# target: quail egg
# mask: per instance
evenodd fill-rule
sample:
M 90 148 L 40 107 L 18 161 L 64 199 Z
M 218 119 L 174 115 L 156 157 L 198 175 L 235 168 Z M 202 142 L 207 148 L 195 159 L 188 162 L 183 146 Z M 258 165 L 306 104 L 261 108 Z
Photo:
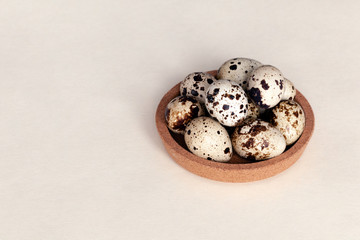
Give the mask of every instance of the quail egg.
M 255 60 L 247 58 L 235 58 L 229 60 L 222 64 L 218 71 L 217 76 L 218 79 L 226 79 L 234 81 L 238 83 L 242 87 L 245 89 L 247 88 L 247 80 L 252 71 L 263 64 Z
M 208 117 L 198 117 L 189 122 L 186 127 L 184 136 L 185 142 L 189 150 L 194 154 L 200 157 L 220 162 L 226 162 L 230 160 L 232 156 L 233 152 L 230 138 L 226 130 L 220 123 L 213 119 Z
M 215 77 L 208 73 L 200 72 L 195 72 L 190 74 L 181 82 L 180 87 L 180 91 L 181 95 L 185 96 L 189 96 L 194 98 L 200 102 L 200 103 L 204 103 L 205 101 L 206 95 L 205 93 L 209 85 L 216 81 Z
M 232 142 L 234 149 L 234 151 L 242 157 L 249 159 L 256 160 L 263 160 L 278 156 L 285 150 L 286 146 L 285 140 L 283 136 L 278 129 L 275 128 L 268 123 L 264 121 L 260 120 L 254 120 L 251 122 L 249 122 L 242 126 L 236 128 L 232 136 Z
M 277 105 L 280 101 L 282 97 L 284 89 L 283 85 L 284 79 L 283 74 L 276 68 L 272 66 L 268 65 L 263 65 L 258 68 L 252 72 L 248 80 L 248 92 L 252 100 L 260 107 L 266 109 L 271 108 Z
M 248 102 L 246 94 L 239 84 L 233 81 L 227 80 L 218 80 L 210 85 L 206 94 L 205 105 L 210 115 L 218 120 L 222 124 L 229 127 L 236 126 L 240 125 L 245 119 L 247 115 L 248 106 Z
M 256 119 L 260 116 L 260 108 L 255 104 L 253 102 L 250 97 L 246 98 L 248 99 L 248 110 L 247 112 L 246 121 Z
M 178 96 L 170 101 L 167 106 L 165 110 L 165 118 L 167 126 L 172 132 L 177 133 L 184 134 L 184 130 L 187 123 L 191 121 L 194 118 L 204 115 L 205 113 L 204 107 L 195 99 L 190 97 L 182 96 Z
M 282 100 L 294 100 L 296 94 L 296 90 L 293 83 L 289 80 L 286 78 L 284 78 L 284 90 L 282 98 Z
M 297 102 L 290 100 L 280 102 L 276 107 L 271 110 L 270 118 L 270 122 L 282 133 L 286 141 L 286 144 L 289 145 L 293 144 L 301 135 L 304 129 L 305 125 L 305 115 L 303 109 Z

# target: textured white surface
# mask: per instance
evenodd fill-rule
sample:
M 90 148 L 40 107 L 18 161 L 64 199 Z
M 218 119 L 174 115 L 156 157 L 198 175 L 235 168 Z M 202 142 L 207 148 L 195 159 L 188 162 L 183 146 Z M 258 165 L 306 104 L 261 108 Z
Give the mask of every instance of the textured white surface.
M 38 240 L 79 239 L 254 239 L 358 239 L 360 218 L 360 164 L 358 151 L 360 143 L 359 76 L 360 54 L 359 1 L 233 1 L 117 1 L 113 0 L 71 1 L 26 1 L 0 1 L 0 238 L 8 240 L 34 239 Z M 233 57 L 248 57 L 278 67 L 308 99 L 315 111 L 316 125 L 312 140 L 300 160 L 288 170 L 270 179 L 246 184 L 234 184 L 211 181 L 189 173 L 171 160 L 157 135 L 154 120 L 156 106 L 164 93 L 191 72 L 217 69 L 223 62 Z

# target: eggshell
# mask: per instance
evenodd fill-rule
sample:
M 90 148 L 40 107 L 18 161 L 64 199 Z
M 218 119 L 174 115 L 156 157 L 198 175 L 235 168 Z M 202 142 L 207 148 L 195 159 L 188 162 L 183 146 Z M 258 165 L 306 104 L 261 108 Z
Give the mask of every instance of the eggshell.
M 271 158 L 279 155 L 285 150 L 286 146 L 285 140 L 283 136 L 280 131 L 275 128 L 268 123 L 264 121 L 260 120 L 254 120 L 251 122 L 249 122 L 242 126 L 236 128 L 232 136 L 232 141 L 233 147 L 236 153 L 245 158 L 256 160 L 263 160 Z
M 194 154 L 200 157 L 220 162 L 226 162 L 230 160 L 232 156 L 233 152 L 230 138 L 225 128 L 218 122 L 211 118 L 207 117 L 198 117 L 189 122 L 185 129 L 185 134 L 184 136 L 185 142 L 189 150 Z
M 284 90 L 282 98 L 282 100 L 294 100 L 294 99 L 296 95 L 296 90 L 293 83 L 289 80 L 286 78 L 284 78 Z
M 205 114 L 205 110 L 203 106 L 199 102 L 193 98 L 184 96 L 178 96 L 170 101 L 167 106 L 165 112 L 165 118 L 168 128 L 172 131 L 176 133 L 184 134 L 184 130 L 187 123 L 191 121 L 194 118 L 201 116 Z
M 180 91 L 181 95 L 186 96 L 192 97 L 199 101 L 200 103 L 204 103 L 205 102 L 206 94 L 205 94 L 209 85 L 216 81 L 215 77 L 212 75 L 208 73 L 200 72 L 195 72 L 190 74 L 181 82 L 180 87 Z
M 229 127 L 236 126 L 240 125 L 245 119 L 247 115 L 248 105 L 248 101 L 245 93 L 238 83 L 228 80 L 218 80 L 210 85 L 207 92 L 207 97 L 205 101 L 205 105 L 210 115 L 218 120 L 222 124 Z
M 256 104 L 260 107 L 266 109 L 271 108 L 277 105 L 280 101 L 282 97 L 284 89 L 283 84 L 284 78 L 281 72 L 276 68 L 270 65 L 263 65 L 254 70 L 249 78 L 248 83 L 248 92 L 250 97 L 254 102 Z
M 270 118 L 270 122 L 282 133 L 285 138 L 287 146 L 293 144 L 301 135 L 304 129 L 305 125 L 305 115 L 303 109 L 297 102 L 290 100 L 280 102 L 276 107 L 271 110 Z
M 258 118 L 260 115 L 260 108 L 254 103 L 253 102 L 250 97 L 246 98 L 248 99 L 248 110 L 246 118 L 246 121 L 250 120 L 254 120 Z
M 247 83 L 248 78 L 253 70 L 262 65 L 261 63 L 255 60 L 247 58 L 235 58 L 229 60 L 222 64 L 218 71 L 217 76 L 218 79 L 226 79 L 234 81 L 238 83 L 242 88 L 246 89 L 248 84 Z

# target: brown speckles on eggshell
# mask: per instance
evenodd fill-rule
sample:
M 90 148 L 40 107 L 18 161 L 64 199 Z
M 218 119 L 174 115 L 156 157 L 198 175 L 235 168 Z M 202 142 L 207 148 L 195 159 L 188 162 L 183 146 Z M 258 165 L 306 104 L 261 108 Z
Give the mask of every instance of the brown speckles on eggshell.
M 228 80 L 219 80 L 210 86 L 209 87 L 207 93 L 209 96 L 205 104 L 209 112 L 212 111 L 211 116 L 215 118 L 220 122 L 226 126 L 236 126 L 245 119 L 246 113 L 240 110 L 240 105 L 243 105 L 244 110 L 246 110 L 246 106 L 248 103 L 245 92 L 239 85 L 232 81 Z
M 199 102 L 192 98 L 184 96 L 178 96 L 170 101 L 167 106 L 165 112 L 165 117 L 166 123 L 169 129 L 174 132 L 184 134 L 184 131 L 186 124 L 196 117 L 204 115 L 205 111 L 203 107 Z
M 293 144 L 301 135 L 304 129 L 305 125 L 305 116 L 301 107 L 297 102 L 289 100 L 281 102 L 275 107 L 271 110 L 270 121 L 284 136 L 286 140 L 287 145 Z
M 216 81 L 215 77 L 208 73 L 200 72 L 194 72 L 185 77 L 185 79 L 181 82 L 180 87 L 180 91 L 181 95 L 193 97 L 201 103 L 205 103 L 205 96 L 206 96 L 205 92 L 207 88 L 212 82 Z
M 248 83 L 248 92 L 250 97 L 254 102 L 258 106 L 265 109 L 271 108 L 275 106 L 280 102 L 283 92 L 283 82 L 284 78 L 282 76 L 281 72 L 276 68 L 272 66 L 268 65 L 264 65 L 259 67 L 252 72 L 253 76 Z
M 282 153 L 285 149 L 286 144 L 284 138 L 280 132 L 268 123 L 260 120 L 254 120 L 246 122 L 243 126 L 236 128 L 232 136 L 232 141 L 234 149 L 241 157 L 243 157 L 254 160 L 262 160 L 277 156 Z
M 228 79 L 237 82 L 241 87 L 246 88 L 247 86 L 247 80 L 251 72 L 254 68 L 262 65 L 261 63 L 255 60 L 246 58 L 234 58 L 236 59 L 231 59 L 225 62 L 219 69 L 217 74 L 217 78 L 220 79 Z

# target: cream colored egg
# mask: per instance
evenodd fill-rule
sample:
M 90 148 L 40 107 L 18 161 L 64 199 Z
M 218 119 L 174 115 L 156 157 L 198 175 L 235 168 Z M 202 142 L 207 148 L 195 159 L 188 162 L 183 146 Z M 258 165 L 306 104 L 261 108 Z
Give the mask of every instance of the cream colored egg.
M 289 80 L 285 78 L 284 79 L 284 91 L 282 96 L 282 100 L 294 100 L 294 99 L 296 95 L 296 90 L 293 83 Z
M 205 103 L 206 93 L 207 89 L 209 85 L 216 81 L 215 77 L 208 73 L 200 72 L 195 72 L 186 76 L 186 78 L 181 82 L 180 87 L 180 91 L 181 95 L 195 98 L 197 100 L 201 103 Z
M 210 115 L 218 120 L 222 124 L 229 127 L 236 126 L 240 125 L 245 119 L 247 115 L 248 107 L 248 101 L 245 93 L 243 89 L 236 82 L 228 80 L 218 80 L 210 85 L 207 92 L 207 97 L 205 103 L 205 105 Z
M 254 120 L 249 122 L 242 126 L 236 128 L 232 136 L 232 142 L 234 150 L 239 155 L 244 158 L 255 160 L 263 160 L 278 156 L 285 150 L 286 146 L 285 140 L 283 136 L 280 131 L 275 128 L 268 123 L 264 121 L 260 120 Z
M 246 90 L 248 83 L 247 84 L 248 78 L 253 70 L 262 65 L 261 63 L 256 60 L 247 58 L 234 58 L 229 60 L 222 64 L 218 71 L 217 76 L 218 79 L 226 79 L 231 80 L 236 82 L 245 90 Z
M 204 107 L 196 100 L 190 97 L 182 96 L 178 96 L 170 101 L 167 106 L 165 110 L 165 118 L 167 126 L 171 131 L 180 134 L 184 134 L 184 130 L 187 123 L 193 119 L 200 116 L 204 115 L 205 113 Z
M 289 145 L 293 144 L 301 135 L 304 129 L 305 125 L 305 115 L 303 110 L 301 106 L 296 102 L 291 100 L 286 100 L 288 101 L 283 101 L 279 103 L 276 107 L 271 110 L 270 122 L 282 133 L 286 140 L 286 144 Z
M 189 150 L 194 154 L 200 157 L 210 160 L 221 162 L 226 162 L 230 160 L 232 156 L 233 152 L 231 142 L 229 135 L 224 127 L 220 123 L 213 119 L 208 117 L 198 117 L 189 122 L 186 127 L 184 136 L 185 142 Z
M 284 78 L 280 70 L 270 65 L 264 65 L 259 67 L 251 73 L 251 75 L 248 80 L 248 92 L 250 97 L 254 102 L 257 105 L 262 108 L 267 109 L 271 108 L 277 105 L 280 101 L 282 97 L 284 91 L 283 86 Z

